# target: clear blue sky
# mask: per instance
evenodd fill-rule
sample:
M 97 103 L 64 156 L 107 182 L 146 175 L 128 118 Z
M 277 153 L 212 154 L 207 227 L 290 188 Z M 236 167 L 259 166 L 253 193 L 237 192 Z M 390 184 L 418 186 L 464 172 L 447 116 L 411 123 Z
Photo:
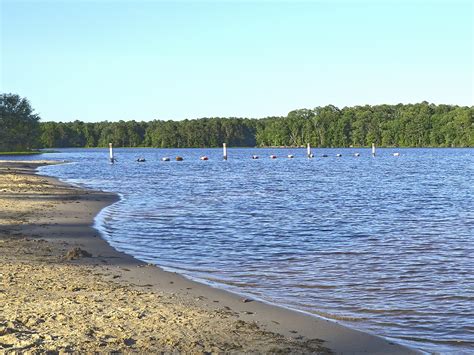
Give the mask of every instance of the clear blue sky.
M 12 92 L 28 98 L 43 120 L 66 121 L 77 119 L 87 121 L 131 119 L 139 120 L 192 118 L 218 116 L 260 117 L 287 114 L 290 110 L 333 104 L 340 107 L 365 104 L 430 102 L 473 106 L 473 6 L 470 1 L 447 0 L 353 1 L 188 1 L 105 0 L 86 1 L 1 0 L 1 92 Z

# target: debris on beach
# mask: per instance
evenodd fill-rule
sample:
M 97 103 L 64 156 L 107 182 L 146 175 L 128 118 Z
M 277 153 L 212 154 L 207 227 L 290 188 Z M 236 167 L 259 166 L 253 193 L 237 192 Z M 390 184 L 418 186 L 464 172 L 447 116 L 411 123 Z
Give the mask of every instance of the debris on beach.
M 65 256 L 65 260 L 72 260 L 79 259 L 83 257 L 92 257 L 92 254 L 91 254 L 85 250 L 82 249 L 78 247 L 75 247 L 67 252 Z

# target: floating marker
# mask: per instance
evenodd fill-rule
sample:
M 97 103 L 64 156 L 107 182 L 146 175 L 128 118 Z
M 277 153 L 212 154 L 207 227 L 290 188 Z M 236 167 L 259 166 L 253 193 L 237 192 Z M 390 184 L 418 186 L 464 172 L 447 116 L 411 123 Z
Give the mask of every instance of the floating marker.
M 146 161 L 145 158 L 139 158 L 135 161 L 140 162 L 145 162 Z
M 227 160 L 227 150 L 226 143 L 223 143 L 223 159 L 226 160 Z
M 294 158 L 294 155 L 289 154 L 287 157 L 291 159 Z
M 180 156 L 178 156 L 174 159 L 176 159 L 176 161 L 183 161 L 183 158 Z
M 360 157 L 360 153 L 355 153 L 354 156 L 356 157 Z
M 372 143 L 372 155 L 374 158 L 376 154 L 375 143 Z
M 200 160 L 205 161 L 209 160 L 208 159 L 208 157 L 206 156 L 202 156 L 201 155 Z
M 114 164 L 115 160 L 116 161 L 113 154 L 113 150 L 112 143 L 109 143 L 109 159 L 111 164 Z
M 323 154 L 322 157 L 328 157 L 328 155 L 327 154 Z
M 336 157 L 342 157 L 342 154 L 336 154 Z
M 170 161 L 170 158 L 168 157 L 164 157 L 160 160 L 165 161 Z
M 400 156 L 400 153 L 398 152 L 394 153 L 393 152 L 393 156 L 397 156 L 396 157 Z
M 257 155 L 252 155 L 252 159 L 259 159 L 259 156 Z
M 270 155 L 271 160 L 272 159 L 276 159 L 278 157 L 275 155 Z

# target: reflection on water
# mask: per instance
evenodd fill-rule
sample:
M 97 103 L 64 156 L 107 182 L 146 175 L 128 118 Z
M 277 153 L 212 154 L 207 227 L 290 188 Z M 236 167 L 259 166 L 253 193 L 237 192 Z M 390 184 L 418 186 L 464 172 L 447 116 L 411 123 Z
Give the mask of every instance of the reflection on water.
M 342 321 L 384 336 L 389 336 L 422 349 L 440 351 L 467 351 L 474 348 L 474 289 L 473 262 L 474 214 L 473 195 L 474 149 L 400 149 L 401 157 L 394 157 L 391 149 L 379 149 L 375 160 L 368 149 L 315 150 L 315 159 L 305 159 L 305 149 L 229 149 L 229 161 L 222 161 L 220 150 L 214 149 L 117 149 L 118 164 L 108 165 L 106 150 L 65 150 L 51 158 L 75 160 L 78 164 L 46 167 L 43 172 L 92 187 L 121 193 L 124 200 L 102 211 L 100 227 L 110 244 L 141 259 L 187 275 L 283 305 Z M 161 156 L 184 156 L 184 162 L 161 162 Z M 147 163 L 134 162 L 139 155 L 147 158 Z M 201 155 L 209 155 L 210 161 L 199 161 Z M 251 160 L 252 154 L 259 154 L 260 160 Z M 271 161 L 269 154 L 276 154 L 280 157 Z M 295 159 L 283 158 L 294 153 Z M 352 156 L 360 151 L 361 157 Z

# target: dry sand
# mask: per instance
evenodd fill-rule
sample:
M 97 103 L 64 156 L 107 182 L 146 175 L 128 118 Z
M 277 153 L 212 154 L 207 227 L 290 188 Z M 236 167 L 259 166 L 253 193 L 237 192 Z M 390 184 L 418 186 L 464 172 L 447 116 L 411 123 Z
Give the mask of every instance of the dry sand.
M 47 162 L 14 162 L 0 161 L 0 352 L 113 352 L 212 352 L 348 353 L 408 354 L 414 351 L 381 338 L 345 327 L 333 322 L 259 302 L 246 300 L 237 295 L 188 280 L 178 275 L 141 262 L 110 247 L 91 226 L 94 217 L 100 209 L 118 200 L 113 194 L 76 188 L 62 183 L 55 179 L 34 175 L 35 168 Z

